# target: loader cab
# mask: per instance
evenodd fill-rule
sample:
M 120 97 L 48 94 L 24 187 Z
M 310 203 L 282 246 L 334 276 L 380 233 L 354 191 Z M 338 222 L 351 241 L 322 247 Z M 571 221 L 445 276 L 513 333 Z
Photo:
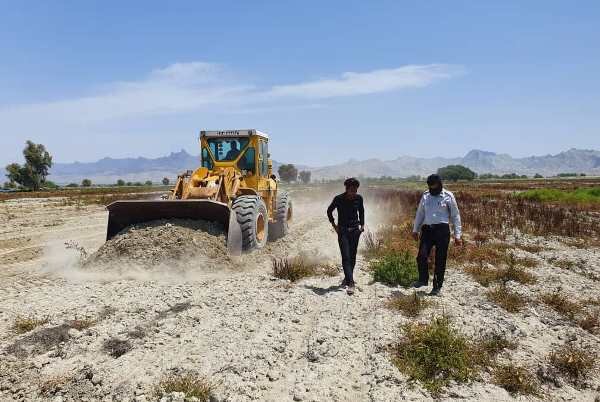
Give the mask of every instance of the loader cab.
M 257 130 L 251 129 L 249 130 L 209 131 L 201 131 L 200 136 L 202 166 L 210 170 L 222 167 L 236 167 L 244 176 L 248 186 L 257 189 L 264 187 L 263 180 L 270 180 L 271 163 L 269 159 L 268 146 L 268 135 Z

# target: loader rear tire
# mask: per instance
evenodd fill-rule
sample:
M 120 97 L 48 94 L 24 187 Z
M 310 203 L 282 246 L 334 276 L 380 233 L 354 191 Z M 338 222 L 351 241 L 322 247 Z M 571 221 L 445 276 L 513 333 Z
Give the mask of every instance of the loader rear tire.
M 293 209 L 292 200 L 288 192 L 282 191 L 277 193 L 276 208 L 274 214 L 275 222 L 270 225 L 269 232 L 270 237 L 269 240 L 272 241 L 285 237 L 289 230 L 289 225 L 291 222 L 293 215 Z
M 232 210 L 236 213 L 236 217 L 242 233 L 242 251 L 249 251 L 262 248 L 267 243 L 269 229 L 267 208 L 264 202 L 259 196 L 253 195 L 244 195 L 238 197 L 233 201 Z

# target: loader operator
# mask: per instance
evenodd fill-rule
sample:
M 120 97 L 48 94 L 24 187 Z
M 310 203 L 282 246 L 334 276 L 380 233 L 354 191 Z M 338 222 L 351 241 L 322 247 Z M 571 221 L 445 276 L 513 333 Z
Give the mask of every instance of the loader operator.
M 440 294 L 444 278 L 447 254 L 450 238 L 449 222 L 453 224 L 455 244 L 459 246 L 462 245 L 461 234 L 461 221 L 458 207 L 454 194 L 443 188 L 441 177 L 434 173 L 427 178 L 428 191 L 424 192 L 419 203 L 413 228 L 413 238 L 420 241 L 417 259 L 419 274 L 419 280 L 412 285 L 416 288 L 428 285 L 429 276 L 428 267 L 428 260 L 432 247 L 435 246 L 435 267 L 432 290 L 429 295 L 436 296 Z
M 356 261 L 356 257 L 359 240 L 361 234 L 364 230 L 364 208 L 362 196 L 356 193 L 360 184 L 358 180 L 354 178 L 350 178 L 344 181 L 345 188 L 345 192 L 334 197 L 327 210 L 327 216 L 338 236 L 338 242 L 341 254 L 344 274 L 344 279 L 341 286 L 346 288 L 348 294 L 353 295 L 355 288 L 355 283 L 353 277 L 353 273 Z M 338 222 L 336 225 L 332 212 L 337 209 Z
M 226 155 L 225 160 L 229 161 L 234 160 L 238 156 L 240 151 L 239 150 L 236 141 L 230 141 L 231 149 L 228 151 Z

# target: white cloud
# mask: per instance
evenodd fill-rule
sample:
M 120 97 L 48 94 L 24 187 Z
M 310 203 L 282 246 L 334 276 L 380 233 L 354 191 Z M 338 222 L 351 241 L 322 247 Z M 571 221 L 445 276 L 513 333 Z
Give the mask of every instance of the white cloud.
M 122 139 L 130 131 L 142 127 L 145 132 L 155 126 L 173 127 L 164 117 L 173 115 L 204 122 L 212 116 L 226 114 L 246 115 L 327 106 L 326 102 L 318 99 L 369 94 L 428 86 L 440 80 L 452 77 L 460 72 L 460 68 L 447 65 L 413 65 L 361 73 L 347 72 L 336 78 L 267 87 L 259 87 L 243 81 L 222 65 L 203 62 L 174 63 L 164 68 L 155 70 L 138 80 L 121 82 L 113 82 L 91 91 L 89 95 L 49 102 L 0 107 L 0 133 L 3 145 L 0 149 L 0 157 L 8 160 L 18 153 L 24 141 L 30 138 L 54 144 L 58 148 L 79 147 L 72 141 L 80 141 L 91 144 L 108 144 L 108 137 Z
M 427 65 L 413 65 L 361 73 L 347 72 L 336 78 L 259 89 L 252 85 L 240 83 L 220 65 L 202 62 L 177 63 L 152 71 L 144 80 L 115 83 L 105 86 L 94 95 L 71 99 L 37 104 L 23 105 L 0 109 L 0 121 L 43 121 L 50 125 L 61 124 L 80 126 L 102 121 L 196 111 L 212 105 L 253 105 L 257 103 L 278 105 L 280 98 L 292 99 L 323 98 L 360 95 L 399 90 L 406 88 L 427 86 L 439 80 L 449 78 L 460 72 L 460 68 L 441 64 Z
M 376 70 L 364 73 L 346 72 L 340 78 L 332 79 L 325 79 L 297 84 L 275 86 L 270 92 L 274 97 L 285 96 L 293 96 L 305 98 L 323 98 L 369 94 L 399 90 L 414 87 L 424 87 L 442 79 L 450 78 L 462 72 L 462 68 L 443 64 L 433 64 L 429 65 L 410 65 L 397 68 Z

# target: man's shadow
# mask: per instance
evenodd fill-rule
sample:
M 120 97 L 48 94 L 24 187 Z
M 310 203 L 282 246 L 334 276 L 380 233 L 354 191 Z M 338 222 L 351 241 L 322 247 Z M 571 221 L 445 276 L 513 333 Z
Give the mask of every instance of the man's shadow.
M 327 288 L 323 288 L 310 285 L 304 285 L 304 288 L 309 289 L 316 294 L 320 296 L 323 296 L 331 292 L 334 292 L 342 290 L 342 289 L 343 288 L 338 285 L 334 285 Z

